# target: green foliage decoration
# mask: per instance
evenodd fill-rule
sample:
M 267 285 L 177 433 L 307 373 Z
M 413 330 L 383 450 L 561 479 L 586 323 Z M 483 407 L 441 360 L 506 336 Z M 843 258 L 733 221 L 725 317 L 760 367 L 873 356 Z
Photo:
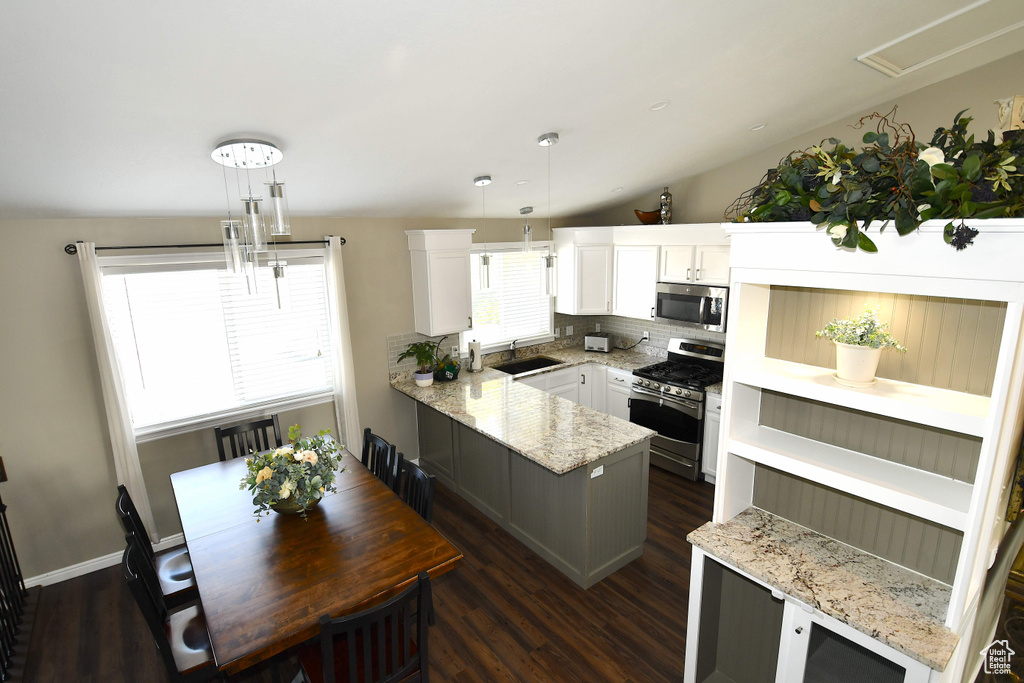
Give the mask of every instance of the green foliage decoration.
M 863 134 L 864 147 L 858 152 L 832 137 L 806 150 L 791 153 L 765 175 L 760 184 L 744 193 L 727 210 L 726 219 L 738 221 L 809 221 L 825 230 L 836 246 L 873 252 L 878 248 L 866 233 L 873 223 L 880 223 L 879 232 L 892 223 L 900 236 L 913 232 L 927 219 L 948 219 L 943 239 L 959 251 L 970 245 L 979 232 L 965 223 L 968 218 L 1024 217 L 1024 174 L 1018 172 L 1018 160 L 1024 153 L 1024 135 L 1008 139 L 997 145 L 992 130 L 983 142 L 968 134 L 967 127 L 973 119 L 958 112 L 951 127 L 936 130 L 929 146 L 916 142 L 911 126 L 892 122 L 896 108 L 884 115 L 874 113 L 859 120 L 856 129 L 873 120 L 876 129 Z
M 300 426 L 296 424 L 288 429 L 290 444 L 264 453 L 255 453 L 246 459 L 246 475 L 241 481 L 239 489 L 247 489 L 252 493 L 257 517 L 280 501 L 289 499 L 303 508 L 301 515 L 305 518 L 307 509 L 329 492 L 334 492 L 336 476 L 345 469 L 339 469 L 341 458 L 340 445 L 329 436 L 330 429 L 321 430 L 314 436 L 302 438 Z
M 865 312 L 859 316 L 845 319 L 834 319 L 822 330 L 815 333 L 815 337 L 824 337 L 838 343 L 875 348 L 892 348 L 903 353 L 907 350 L 889 333 L 887 324 L 882 322 L 878 319 L 878 309 L 868 304 L 865 308 Z

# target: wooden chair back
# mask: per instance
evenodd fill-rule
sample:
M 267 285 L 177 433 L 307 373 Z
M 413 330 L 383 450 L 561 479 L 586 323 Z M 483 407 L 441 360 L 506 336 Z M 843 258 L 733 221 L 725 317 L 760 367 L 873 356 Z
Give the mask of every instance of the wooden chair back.
M 229 427 L 215 427 L 215 433 L 220 461 L 227 461 L 230 452 L 230 458 L 246 457 L 253 453 L 281 447 L 283 442 L 277 413 L 268 418 L 261 420 L 240 424 Z M 224 448 L 226 443 L 230 449 Z
M 320 618 L 320 647 L 322 680 L 326 683 L 335 683 L 340 680 L 350 683 L 384 683 L 403 680 L 418 669 L 422 683 L 429 683 L 428 660 L 428 631 L 427 616 L 432 607 L 432 595 L 428 574 L 421 573 L 414 585 L 382 604 L 354 615 L 333 619 L 326 615 Z
M 361 458 L 363 465 L 388 486 L 393 490 L 397 490 L 399 470 L 403 456 L 397 452 L 395 447 L 382 438 L 373 434 L 370 428 L 366 428 L 364 432 L 363 449 Z
M 115 503 L 115 510 L 126 534 L 134 534 L 138 544 L 151 565 L 154 557 L 154 549 L 140 516 L 125 486 L 117 485 L 118 493 Z
M 431 519 L 436 480 L 435 476 L 429 474 L 417 465 L 402 458 L 400 469 L 399 484 L 397 494 L 430 524 Z

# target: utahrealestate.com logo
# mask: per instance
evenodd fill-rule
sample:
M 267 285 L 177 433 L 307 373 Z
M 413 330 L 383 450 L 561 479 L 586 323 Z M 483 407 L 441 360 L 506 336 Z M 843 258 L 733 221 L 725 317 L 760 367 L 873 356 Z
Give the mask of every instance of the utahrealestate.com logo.
M 1011 674 L 1010 659 L 1016 652 L 1009 647 L 1007 640 L 994 640 L 986 649 L 980 652 L 984 658 L 984 673 L 989 674 Z

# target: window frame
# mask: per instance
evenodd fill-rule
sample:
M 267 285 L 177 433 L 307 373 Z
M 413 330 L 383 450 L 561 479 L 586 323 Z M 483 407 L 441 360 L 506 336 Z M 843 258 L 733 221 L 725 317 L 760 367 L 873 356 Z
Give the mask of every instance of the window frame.
M 228 409 L 139 427 L 132 425 L 136 443 L 144 443 L 222 425 L 268 416 L 272 413 L 298 409 L 333 402 L 335 397 L 335 387 L 328 390 L 310 392 L 277 399 L 256 402 Z M 101 277 L 110 274 L 125 274 L 160 271 L 173 272 L 192 270 L 225 269 L 223 251 L 183 251 L 170 253 L 96 255 Z M 326 268 L 327 248 L 307 248 L 279 248 L 278 255 L 285 262 L 318 261 L 325 266 L 324 281 L 325 288 L 324 295 L 328 306 L 332 305 Z M 332 345 L 337 340 L 331 339 Z
M 556 339 L 554 333 L 555 295 L 551 293 L 548 297 L 548 333 L 529 337 L 516 337 L 517 348 L 551 342 Z M 503 242 L 501 243 L 474 243 L 471 250 L 471 254 L 494 254 L 504 252 L 522 252 L 523 242 Z M 550 256 L 554 256 L 553 241 L 534 241 L 531 249 L 541 255 L 545 253 Z M 481 353 L 491 353 L 508 349 L 512 339 L 481 346 Z M 459 333 L 460 349 L 460 354 L 464 356 L 468 355 L 468 344 L 473 333 L 473 328 Z M 553 267 L 557 268 L 557 259 Z M 475 275 L 471 271 L 471 278 Z

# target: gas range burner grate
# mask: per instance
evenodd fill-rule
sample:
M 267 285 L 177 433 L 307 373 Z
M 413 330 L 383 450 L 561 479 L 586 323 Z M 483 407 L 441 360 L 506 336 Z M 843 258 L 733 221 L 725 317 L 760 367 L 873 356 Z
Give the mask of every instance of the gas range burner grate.
M 722 373 L 699 365 L 670 361 L 666 361 L 636 370 L 633 374 L 640 377 L 660 382 L 695 388 L 699 389 L 722 381 Z

